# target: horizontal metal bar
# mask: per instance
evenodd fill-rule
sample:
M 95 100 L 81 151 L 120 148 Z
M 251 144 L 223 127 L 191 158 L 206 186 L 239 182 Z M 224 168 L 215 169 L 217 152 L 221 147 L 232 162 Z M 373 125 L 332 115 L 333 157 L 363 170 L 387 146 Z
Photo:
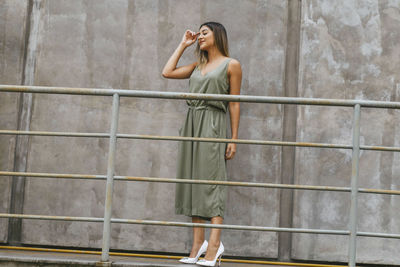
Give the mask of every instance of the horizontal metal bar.
M 14 214 L 0 213 L 0 218 L 17 218 L 24 219 L 45 220 L 50 220 L 67 221 L 71 221 L 92 222 L 103 222 L 104 220 L 103 218 L 87 217 L 81 217 L 63 216 L 59 216 L 39 215 L 19 214 Z
M 122 219 L 112 218 L 111 221 L 113 223 L 134 224 L 153 225 L 166 226 L 189 227 L 217 228 L 222 229 L 240 230 L 259 231 L 285 232 L 302 233 L 322 234 L 343 235 L 348 235 L 350 231 L 344 230 L 327 230 L 313 229 L 291 228 L 268 227 L 254 226 L 230 225 L 225 224 L 221 225 L 197 223 L 174 222 L 166 221 L 141 220 L 127 219 Z M 92 222 L 103 222 L 104 218 L 88 217 L 82 217 L 60 216 L 36 215 L 18 214 L 14 214 L 0 213 L 0 218 L 16 218 L 25 219 L 48 220 L 73 221 Z
M 375 151 L 379 151 L 396 152 L 400 152 L 400 147 L 394 147 L 378 146 L 372 146 L 360 145 L 360 150 L 366 150 Z
M 266 188 L 283 189 L 308 190 L 326 191 L 347 192 L 351 192 L 351 188 L 349 187 L 320 186 L 306 185 L 285 184 L 263 183 L 234 182 L 230 181 L 199 180 L 184 179 L 164 178 L 143 177 L 123 176 L 115 176 L 115 179 L 123 181 L 126 180 L 130 181 L 153 182 L 176 183 L 204 184 L 222 185 L 231 186 L 254 187 Z M 385 194 L 392 195 L 400 195 L 400 190 L 369 189 L 359 188 L 358 192 L 363 193 Z
M 255 187 L 266 188 L 285 189 L 318 190 L 325 191 L 329 191 L 350 192 L 350 188 L 342 187 L 321 186 L 301 185 L 284 184 L 264 183 L 257 183 L 225 181 L 203 180 L 182 179 L 166 178 L 139 177 L 127 176 L 115 176 L 115 179 L 123 181 L 126 180 L 130 181 L 151 182 L 176 183 L 202 184 L 222 185 L 229 186 Z
M 350 192 L 350 187 L 338 187 L 322 186 L 300 185 L 284 184 L 262 183 L 237 182 L 227 181 L 201 180 L 184 179 L 166 178 L 141 177 L 125 176 L 114 176 L 114 180 L 119 181 L 131 181 L 150 182 L 173 183 L 203 184 L 223 185 L 230 186 L 257 187 L 265 188 L 286 189 L 319 190 L 325 191 L 329 191 Z M 38 178 L 58 178 L 81 179 L 87 179 L 106 180 L 106 175 L 89 175 L 67 174 L 43 173 L 14 172 L 0 171 L 0 176 L 20 176 Z
M 169 92 L 145 90 L 104 89 L 94 88 L 82 88 L 60 87 L 32 86 L 6 85 L 0 85 L 0 92 L 14 92 L 35 93 L 58 94 L 111 96 L 116 93 L 123 97 L 155 98 L 168 99 L 204 100 L 230 101 L 237 102 L 269 103 L 274 104 L 285 104 L 308 105 L 333 106 L 355 106 L 357 103 L 363 107 L 384 108 L 391 108 L 400 109 L 400 102 L 377 101 L 361 100 L 324 99 L 312 98 L 286 97 L 258 96 L 234 95 L 204 94 L 200 94 L 173 92 Z
M 150 182 L 173 183 L 203 184 L 233 186 L 251 187 L 266 188 L 283 189 L 306 190 L 333 191 L 340 192 L 349 192 L 351 191 L 350 187 L 319 186 L 305 185 L 282 184 L 266 183 L 257 183 L 241 182 L 225 181 L 203 180 L 180 179 L 170 178 L 140 177 L 128 176 L 114 176 L 114 180 L 121 181 L 131 181 Z M 69 174 L 46 173 L 16 172 L 0 171 L 0 176 L 20 176 L 36 178 L 50 178 L 73 179 L 83 179 L 106 180 L 106 176 L 102 175 Z M 357 192 L 362 193 L 396 195 L 400 195 L 400 190 L 371 189 L 361 188 Z
M 324 148 L 347 149 L 352 149 L 351 145 L 332 144 L 301 142 L 272 141 L 255 140 L 235 139 L 211 138 L 182 137 L 176 136 L 163 136 L 149 135 L 127 134 L 117 134 L 118 138 L 136 139 L 157 140 L 182 141 L 196 141 L 203 142 L 226 143 L 246 144 L 253 145 L 267 145 L 286 146 L 307 147 Z
M 164 221 L 144 220 L 122 219 L 112 219 L 112 223 L 137 224 L 151 225 L 166 226 L 191 227 L 214 228 L 223 229 L 238 230 L 259 231 L 282 232 L 302 233 L 321 234 L 344 235 L 348 235 L 350 231 L 344 230 L 326 230 L 314 229 L 292 228 L 271 227 L 251 226 L 234 225 L 220 224 L 219 225 L 213 224 L 194 223 L 176 222 Z
M 18 176 L 22 177 L 43 178 L 51 178 L 72 179 L 87 179 L 102 180 L 106 180 L 106 175 L 96 175 L 76 174 L 68 174 L 48 173 L 43 173 L 23 172 L 16 172 L 0 171 L 0 176 Z
M 357 232 L 357 236 L 370 237 L 388 238 L 400 239 L 400 234 L 394 234 L 380 233 L 364 232 Z
M 231 225 L 224 224 L 222 225 L 216 225 L 197 223 L 174 222 L 168 221 L 142 220 L 126 219 L 112 218 L 111 221 L 113 223 L 134 224 L 153 225 L 166 226 L 189 227 L 217 228 L 222 229 L 239 230 L 258 231 L 281 232 L 303 233 L 316 234 L 346 235 L 350 233 L 348 230 L 328 230 L 316 229 L 294 228 L 269 227 L 253 226 Z M 54 216 L 40 215 L 16 214 L 0 213 L 0 218 L 17 218 L 24 219 L 47 220 L 69 221 L 92 222 L 103 222 L 103 218 L 91 217 Z M 390 238 L 400 239 L 400 234 L 377 233 L 367 232 L 357 232 L 357 236 L 371 237 Z
M 358 191 L 360 193 L 366 193 L 379 194 L 396 195 L 400 195 L 400 190 L 393 190 L 379 189 L 375 189 L 359 188 Z
M 349 145 L 333 144 L 316 143 L 300 142 L 271 141 L 255 140 L 233 139 L 211 138 L 184 137 L 176 136 L 164 136 L 148 135 L 126 134 L 117 134 L 117 138 L 130 139 L 159 140 L 178 141 L 193 141 L 202 142 L 225 143 L 250 144 L 251 145 L 265 145 L 288 146 L 307 147 L 324 148 L 345 149 L 349 149 L 353 148 Z M 0 130 L 0 135 L 23 135 L 46 136 L 52 136 L 75 137 L 109 137 L 109 134 L 103 133 L 95 133 L 57 132 L 35 131 L 28 131 L 6 130 Z
M 105 138 L 109 138 L 109 134 L 105 133 L 89 133 L 69 132 L 58 132 L 38 131 L 29 131 L 9 130 L 0 130 L 0 135 L 21 135 L 42 136 L 52 136 L 73 137 L 90 137 Z
M 174 136 L 141 135 L 135 134 L 117 134 L 117 138 L 128 139 L 157 140 L 174 141 L 191 141 L 204 142 L 227 143 L 245 144 L 254 145 L 269 145 L 282 146 L 305 147 L 323 148 L 342 149 L 352 149 L 352 145 L 320 143 L 304 142 L 296 142 L 274 141 L 255 140 L 237 139 L 205 138 L 186 137 Z M 74 137 L 86 137 L 109 138 L 109 134 L 105 133 L 92 133 L 70 132 L 60 132 L 38 131 L 30 131 L 8 130 L 0 130 L 0 135 L 20 135 L 43 136 L 51 136 Z M 371 146 L 365 146 L 360 146 L 360 150 L 384 151 L 393 152 L 400 152 L 400 147 Z

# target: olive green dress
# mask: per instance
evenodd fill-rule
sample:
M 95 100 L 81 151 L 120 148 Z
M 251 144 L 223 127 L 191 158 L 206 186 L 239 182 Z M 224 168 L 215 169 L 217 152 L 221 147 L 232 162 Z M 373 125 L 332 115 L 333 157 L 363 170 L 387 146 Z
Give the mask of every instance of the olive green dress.
M 179 145 L 177 173 L 177 179 L 191 179 L 224 181 L 227 179 L 225 157 L 226 143 L 220 143 L 181 141 Z M 216 216 L 224 217 L 224 213 L 226 194 L 226 187 L 218 185 L 201 185 L 177 183 L 175 205 L 176 213 L 191 216 L 196 216 L 205 219 L 209 219 Z M 180 136 L 191 137 L 222 138 L 226 138 L 227 119 L 226 115 L 228 103 L 221 101 L 189 100 L 187 103 L 189 107 L 184 125 L 180 131 Z M 216 68 L 203 76 L 199 68 L 195 68 L 190 78 L 189 83 L 190 93 L 221 94 L 229 94 L 229 83 L 227 75 L 227 71 L 228 65 L 231 59 L 228 58 Z

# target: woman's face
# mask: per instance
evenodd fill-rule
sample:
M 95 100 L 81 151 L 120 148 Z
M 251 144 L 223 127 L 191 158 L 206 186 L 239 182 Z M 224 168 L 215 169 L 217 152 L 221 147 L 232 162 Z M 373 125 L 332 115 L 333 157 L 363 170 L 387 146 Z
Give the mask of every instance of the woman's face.
M 214 35 L 210 28 L 209 27 L 204 25 L 199 29 L 200 34 L 198 38 L 198 43 L 201 50 L 207 50 L 214 45 Z

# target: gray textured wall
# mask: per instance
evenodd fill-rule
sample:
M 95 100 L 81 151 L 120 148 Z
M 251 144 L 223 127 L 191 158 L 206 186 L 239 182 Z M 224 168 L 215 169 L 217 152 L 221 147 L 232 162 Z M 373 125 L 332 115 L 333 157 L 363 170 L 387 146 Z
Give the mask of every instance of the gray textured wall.
M 400 85 L 399 60 L 400 50 L 398 44 L 400 40 L 400 1 L 324 0 L 304 0 L 302 7 L 302 32 L 300 66 L 299 97 L 310 97 L 399 101 Z M 342 186 L 350 186 L 351 166 L 351 150 L 319 150 L 298 148 L 296 155 L 296 183 L 303 184 Z M 299 227 L 330 229 L 348 229 L 350 194 L 313 192 L 295 192 L 295 203 L 294 224 Z M 323 142 L 351 144 L 352 119 L 353 113 L 351 108 L 298 107 L 297 141 Z M 359 201 L 359 231 L 400 233 L 399 198 L 395 196 L 371 195 L 361 195 Z M 361 151 L 359 186 L 366 188 L 399 189 L 399 157 L 398 153 Z M 399 146 L 399 111 L 370 109 L 362 109 L 361 118 L 361 144 L 370 145 Z M 293 256 L 298 259 L 337 260 L 345 261 L 347 252 L 347 237 L 295 235 L 293 246 Z M 400 261 L 400 240 L 359 238 L 358 249 L 358 259 L 365 262 L 394 264 Z
M 242 63 L 243 73 L 242 94 L 284 96 L 287 0 L 222 0 L 214 1 L 188 0 L 49 1 L 43 0 L 38 15 L 39 20 L 34 77 L 34 85 L 133 89 L 143 90 L 187 91 L 187 80 L 164 80 L 160 74 L 165 63 L 177 45 L 186 28 L 195 29 L 204 21 L 217 20 L 227 26 L 231 55 Z M 400 79 L 398 67 L 400 32 L 400 2 L 371 0 L 303 0 L 302 7 L 300 62 L 298 96 L 305 97 L 348 98 L 399 101 Z M 103 217 L 105 183 L 100 181 L 49 179 L 26 179 L 24 214 L 36 214 Z M 90 132 L 107 132 L 110 126 L 111 98 L 40 94 L 33 97 L 31 130 Z M 28 171 L 37 172 L 106 174 L 108 139 L 98 139 L 47 137 L 32 137 L 29 144 L 28 157 Z M 115 182 L 113 217 L 121 218 L 188 221 L 185 217 L 174 215 L 174 185 L 132 182 Z M 186 106 L 183 101 L 122 98 L 119 125 L 119 133 L 176 135 L 186 113 Z M 177 142 L 118 140 L 116 174 L 158 177 L 175 177 Z M 4 84 L 21 84 L 28 1 L 7 1 L 0 2 L 0 81 Z M 331 229 L 347 229 L 350 195 L 339 193 L 304 192 L 295 192 L 293 222 L 295 227 Z M 351 167 L 351 151 L 297 148 L 296 152 L 295 183 L 302 184 L 349 186 Z M 255 189 L 230 187 L 228 196 L 226 224 L 279 226 L 279 190 Z M 190 229 L 147 226 L 112 225 L 112 249 L 182 252 L 190 249 Z M 297 113 L 297 141 L 351 143 L 352 109 L 338 108 L 299 107 Z M 86 247 L 101 247 L 102 225 L 76 222 L 34 221 L 24 220 L 22 242 L 26 244 Z M 281 175 L 281 147 L 240 145 L 237 157 L 228 164 L 230 180 L 279 183 Z M 246 139 L 282 140 L 283 109 L 281 105 L 242 104 L 240 137 Z M 360 196 L 360 231 L 398 232 L 399 198 L 383 196 Z M 362 187 L 397 189 L 399 155 L 392 153 L 361 152 L 360 183 Z M 347 237 L 294 235 L 292 253 L 293 259 L 347 261 Z M 278 254 L 278 239 L 275 233 L 224 231 L 222 237 L 229 255 L 276 258 Z M 398 111 L 362 110 L 362 143 L 399 146 L 396 128 Z M 358 259 L 363 262 L 394 263 L 399 261 L 399 240 L 360 239 Z M 18 117 L 18 95 L 1 93 L 0 98 L 0 129 L 16 129 Z M 15 138 L 0 135 L 0 170 L 12 170 Z M 7 177 L 0 180 L 1 212 L 8 210 L 11 184 Z M 7 220 L 0 219 L 0 243 L 7 239 Z M 181 64 L 194 61 L 192 47 L 183 56 Z
M 25 28 L 27 3 L 23 1 L 14 1 L 9 0 L 0 2 L 0 84 L 20 84 L 23 70 L 23 53 L 25 45 Z M 0 129 L 16 129 L 18 121 L 18 108 L 19 94 L 7 93 L 0 93 Z M 14 163 L 15 137 L 2 135 L 0 137 L 0 169 L 6 171 L 12 171 Z M 0 212 L 8 212 L 10 203 L 11 183 L 11 178 L 7 177 L 0 177 Z M 8 219 L 0 219 L 0 242 L 7 242 Z
M 43 85 L 151 90 L 186 91 L 187 81 L 166 80 L 159 75 L 165 63 L 177 45 L 186 28 L 196 29 L 203 20 L 218 20 L 227 26 L 231 43 L 231 54 L 242 62 L 244 71 L 243 94 L 281 95 L 284 64 L 286 3 L 282 1 L 216 1 L 147 1 L 90 1 L 66 2 L 42 1 L 35 74 L 35 85 Z M 60 180 L 28 179 L 26 184 L 24 213 L 103 217 L 104 182 Z M 34 95 L 31 130 L 71 131 L 84 132 L 106 132 L 109 128 L 111 98 L 71 96 Z M 104 174 L 106 170 L 108 139 L 53 138 L 33 137 L 30 141 L 28 170 L 33 172 L 88 173 Z M 174 215 L 174 185 L 166 184 L 128 183 L 122 182 L 115 185 L 114 217 L 124 218 L 186 221 L 187 218 Z M 182 101 L 170 101 L 130 99 L 121 99 L 119 133 L 132 133 L 176 135 L 186 113 L 186 104 Z M 177 142 L 118 141 L 116 174 L 160 177 L 175 177 Z M 190 229 L 144 226 L 112 225 L 113 248 L 126 249 L 182 252 L 190 249 Z M 23 242 L 29 244 L 92 247 L 101 247 L 101 225 L 67 222 L 23 221 Z M 226 223 L 260 225 L 278 225 L 278 190 L 232 188 L 229 192 Z M 239 155 L 229 166 L 230 179 L 237 180 L 279 182 L 280 164 L 280 148 L 241 146 Z M 256 105 L 252 107 L 244 103 L 240 133 L 243 138 L 262 139 L 279 139 L 281 135 L 281 121 L 282 113 L 279 106 Z M 275 233 L 258 234 L 235 231 L 226 231 L 224 238 L 229 254 L 271 257 L 277 257 L 277 238 Z M 194 61 L 193 49 L 188 49 L 182 62 Z M 247 29 L 257 29 L 257 35 Z M 238 244 L 239 239 L 246 245 Z M 267 123 L 264 117 L 269 114 Z M 220 14 L 225 7 L 224 15 Z

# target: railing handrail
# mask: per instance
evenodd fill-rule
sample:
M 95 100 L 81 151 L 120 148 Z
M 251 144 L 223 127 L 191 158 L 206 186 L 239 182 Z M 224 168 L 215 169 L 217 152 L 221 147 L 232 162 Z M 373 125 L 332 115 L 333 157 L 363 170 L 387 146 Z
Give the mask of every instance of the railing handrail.
M 280 189 L 305 190 L 340 192 L 351 192 L 351 187 L 325 186 L 306 185 L 296 184 L 265 183 L 233 181 L 225 181 L 207 180 L 166 178 L 158 177 L 149 177 L 127 176 L 115 175 L 114 178 L 115 181 L 157 182 L 164 183 L 175 183 L 198 184 L 206 184 L 230 186 L 249 187 L 261 188 Z M 106 175 L 80 174 L 56 173 L 45 173 L 23 172 L 16 172 L 0 171 L 0 176 L 12 176 L 49 179 L 70 179 L 93 180 L 105 180 L 107 179 Z M 400 195 L 400 190 L 367 188 L 358 188 L 358 193 L 371 194 Z
M 334 99 L 318 98 L 288 97 L 265 96 L 243 95 L 206 94 L 191 93 L 142 90 L 112 89 L 90 88 L 62 87 L 36 86 L 14 85 L 0 85 L 0 92 L 44 93 L 49 94 L 91 95 L 102 96 L 112 96 L 117 93 L 120 97 L 156 98 L 167 99 L 198 100 L 228 101 L 235 102 L 268 103 L 275 104 L 285 104 L 308 105 L 350 107 L 352 107 L 358 104 L 363 107 L 374 108 L 400 109 L 400 102 L 385 101 L 365 100 Z
M 153 140 L 176 141 L 190 141 L 203 142 L 226 143 L 230 143 L 254 145 L 280 146 L 324 148 L 341 149 L 352 149 L 352 145 L 342 144 L 321 143 L 309 142 L 301 142 L 279 141 L 260 140 L 242 139 L 207 138 L 203 137 L 192 137 L 170 136 L 147 135 L 131 134 L 117 134 L 116 137 L 120 139 L 134 139 Z M 17 135 L 40 136 L 78 137 L 105 138 L 110 137 L 109 133 L 79 132 L 65 132 L 43 131 L 31 131 L 9 130 L 0 130 L 0 135 Z M 400 152 L 400 147 L 396 147 L 372 145 L 360 145 L 361 150 L 381 151 L 394 152 Z
M 157 225 L 193 227 L 195 226 L 211 228 L 224 228 L 250 230 L 274 231 L 279 232 L 284 231 L 293 232 L 305 230 L 298 228 L 261 227 L 225 225 L 219 226 L 202 224 L 138 220 L 120 219 L 111 218 L 113 187 L 113 181 L 127 179 L 136 181 L 182 183 L 215 183 L 211 181 L 203 181 L 197 182 L 166 178 L 115 176 L 114 171 L 115 165 L 114 161 L 117 138 L 186 141 L 218 142 L 227 143 L 230 139 L 184 137 L 125 134 L 117 134 L 120 97 L 156 98 L 163 99 L 200 100 L 227 101 L 257 103 L 307 105 L 353 107 L 353 114 L 352 145 L 323 144 L 315 143 L 272 141 L 250 140 L 245 139 L 233 141 L 237 143 L 263 145 L 294 146 L 341 149 L 352 149 L 352 165 L 351 184 L 350 188 L 308 186 L 298 185 L 244 183 L 240 182 L 225 182 L 224 186 L 248 186 L 285 189 L 318 190 L 345 192 L 351 192 L 349 231 L 331 230 L 305 229 L 310 233 L 332 234 L 337 233 L 349 235 L 349 267 L 355 267 L 356 255 L 357 236 L 368 236 L 373 237 L 396 238 L 400 239 L 400 234 L 357 232 L 357 193 L 389 194 L 397 195 L 399 191 L 393 190 L 371 189 L 362 189 L 358 187 L 359 165 L 360 149 L 368 150 L 400 152 L 398 147 L 369 146 L 360 145 L 360 116 L 362 107 L 375 108 L 400 109 L 400 102 L 338 99 L 305 98 L 297 97 L 254 96 L 246 95 L 195 94 L 191 93 L 150 91 L 114 89 L 31 86 L 9 85 L 0 85 L 0 92 L 40 93 L 51 94 L 87 95 L 96 96 L 113 96 L 112 109 L 111 128 L 109 133 L 82 133 L 60 132 L 0 130 L 0 134 L 59 136 L 92 137 L 109 138 L 109 149 L 107 171 L 107 176 L 95 176 L 95 180 L 106 178 L 107 182 L 104 219 L 84 217 L 76 217 L 58 216 L 11 214 L 0 213 L 0 217 L 19 218 L 51 219 L 57 217 L 56 219 L 77 220 L 87 219 L 93 221 L 104 221 L 103 229 L 102 262 L 109 262 L 109 252 L 111 223 L 127 223 Z M 66 178 L 79 178 L 79 175 L 63 174 L 57 174 Z M 46 174 L 36 174 L 36 177 L 51 178 Z M 21 176 L 28 176 L 33 173 L 19 173 Z M 7 172 L 14 177 L 17 173 Z M 1 176 L 7 173 L 0 171 Z

